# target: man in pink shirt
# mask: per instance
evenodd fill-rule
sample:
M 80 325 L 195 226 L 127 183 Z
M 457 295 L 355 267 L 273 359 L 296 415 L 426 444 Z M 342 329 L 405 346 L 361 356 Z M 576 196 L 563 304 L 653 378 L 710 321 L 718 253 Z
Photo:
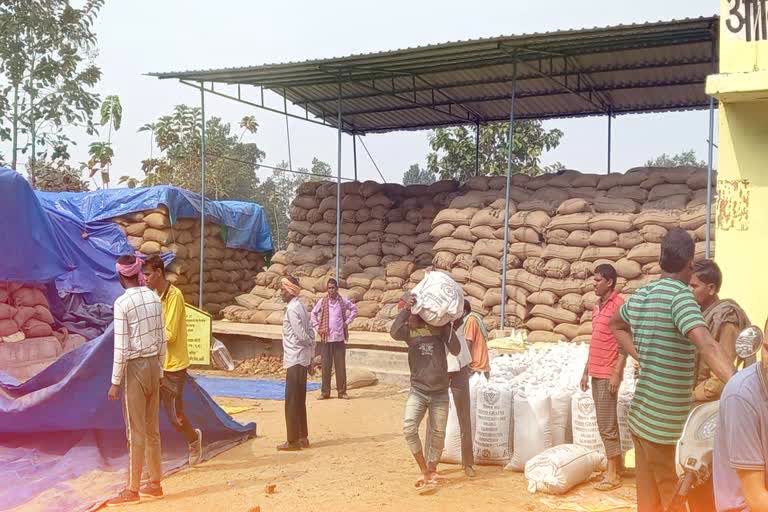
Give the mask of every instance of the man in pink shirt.
M 332 369 L 335 365 L 337 390 L 339 399 L 349 399 L 346 388 L 346 343 L 348 339 L 348 327 L 358 314 L 357 307 L 349 300 L 339 295 L 338 290 L 338 282 L 334 279 L 329 279 L 327 286 L 327 296 L 318 302 L 312 310 L 311 319 L 312 325 L 320 337 L 320 347 L 322 362 L 322 377 L 321 394 L 319 399 L 324 400 L 330 398 L 330 387 Z
M 621 485 L 620 471 L 622 463 L 622 457 L 617 410 L 617 397 L 620 381 L 614 378 L 614 370 L 620 357 L 618 343 L 609 326 L 609 322 L 624 301 L 615 289 L 617 273 L 613 266 L 606 264 L 596 266 L 594 274 L 595 290 L 598 300 L 593 309 L 592 324 L 592 337 L 590 343 L 588 359 L 581 383 L 581 390 L 586 391 L 591 380 L 592 393 L 595 405 L 599 433 L 603 442 L 608 462 L 607 471 L 604 479 L 596 484 L 596 490 L 607 491 L 617 488 Z

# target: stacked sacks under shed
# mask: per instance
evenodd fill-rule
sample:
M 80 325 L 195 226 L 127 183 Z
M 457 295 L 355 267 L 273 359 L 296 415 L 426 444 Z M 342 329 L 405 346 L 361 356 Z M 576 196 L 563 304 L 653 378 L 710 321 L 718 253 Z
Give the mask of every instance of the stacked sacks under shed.
M 416 185 L 405 187 L 400 185 L 355 182 L 342 184 L 341 194 L 340 293 L 358 305 L 359 315 L 350 327 L 355 330 L 387 331 L 396 314 L 396 304 L 404 291 L 415 286 L 410 280 L 413 272 L 431 265 L 433 245 L 429 236 L 433 218 L 438 210 L 450 202 L 456 194 L 458 183 L 447 181 L 428 186 Z M 277 324 L 281 322 L 284 305 L 278 293 L 280 279 L 287 274 L 299 278 L 302 288 L 300 299 L 310 308 L 326 291 L 328 278 L 335 277 L 337 184 L 330 182 L 308 182 L 301 186 L 292 206 L 287 249 L 272 256 L 271 267 L 256 277 L 256 285 L 250 293 L 238 297 L 238 305 L 226 309 L 223 316 L 233 321 Z
M 181 290 L 187 303 L 197 306 L 199 301 L 200 267 L 200 246 L 201 234 L 199 219 L 179 219 L 172 225 L 166 207 L 160 207 L 153 210 L 135 213 L 113 219 L 121 228 L 134 248 L 147 256 L 172 252 L 176 255 L 174 260 L 167 268 L 167 278 Z M 246 250 L 227 248 L 224 239 L 225 227 L 208 222 L 205 227 L 205 255 L 203 281 L 204 303 L 203 308 L 210 313 L 216 314 L 235 301 L 235 297 L 252 288 L 254 279 L 264 263 L 264 255 Z

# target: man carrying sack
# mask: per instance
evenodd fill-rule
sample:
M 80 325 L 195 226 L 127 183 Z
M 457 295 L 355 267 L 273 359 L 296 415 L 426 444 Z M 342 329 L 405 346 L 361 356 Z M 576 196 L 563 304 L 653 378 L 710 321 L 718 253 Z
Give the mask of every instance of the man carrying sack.
M 202 457 L 202 432 L 192 426 L 184 412 L 183 396 L 189 364 L 187 341 L 186 308 L 184 298 L 181 291 L 166 280 L 164 262 L 158 255 L 154 255 L 145 263 L 145 273 L 147 285 L 159 295 L 162 305 L 167 344 L 167 351 L 164 363 L 164 374 L 161 383 L 161 402 L 169 420 L 175 430 L 183 435 L 188 445 L 189 453 L 188 461 L 190 466 L 198 464 Z
M 159 424 L 159 394 L 163 363 L 166 351 L 166 343 L 161 304 L 157 295 L 146 286 L 141 259 L 134 256 L 121 256 L 116 263 L 117 275 L 126 291 L 114 302 L 114 355 L 111 385 L 108 394 L 109 400 L 117 400 L 121 384 L 123 388 L 122 398 L 129 453 L 128 485 L 119 495 L 105 503 L 109 507 L 123 506 L 140 502 L 140 495 L 155 498 L 163 497 L 161 485 L 161 450 Z M 149 483 L 139 489 L 145 457 L 148 466 Z
M 348 326 L 357 316 L 357 308 L 350 300 L 338 295 L 338 284 L 336 280 L 331 278 L 327 284 L 327 296 L 318 302 L 312 310 L 311 319 L 312 325 L 319 335 L 321 343 L 320 347 L 322 362 L 322 382 L 320 400 L 330 399 L 331 377 L 332 371 L 335 365 L 337 393 L 339 399 L 349 399 L 347 392 L 346 365 L 346 343 L 348 339 Z
M 315 348 L 315 339 L 308 312 L 298 298 L 300 287 L 297 278 L 290 276 L 281 279 L 281 297 L 287 305 L 283 322 L 283 368 L 287 369 L 285 395 L 285 412 L 287 441 L 277 447 L 277 451 L 296 451 L 309 447 L 306 405 L 307 372 L 312 372 L 312 360 Z

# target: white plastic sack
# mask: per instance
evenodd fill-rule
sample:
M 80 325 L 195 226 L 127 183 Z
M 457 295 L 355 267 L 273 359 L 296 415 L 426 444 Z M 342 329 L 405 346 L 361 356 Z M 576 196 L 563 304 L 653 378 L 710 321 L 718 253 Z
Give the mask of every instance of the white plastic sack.
M 550 426 L 551 400 L 549 396 L 526 398 L 518 394 L 514 399 L 514 452 L 510 462 L 504 469 L 521 472 L 525 470 L 526 462 L 552 447 L 552 437 Z
M 211 349 L 213 364 L 214 367 L 221 370 L 229 371 L 233 371 L 235 367 L 234 361 L 225 345 L 219 340 L 214 338 L 214 342 Z
M 575 486 L 585 482 L 596 471 L 604 467 L 606 462 L 605 457 L 600 452 L 576 445 L 568 444 L 551 448 L 531 459 L 525 466 L 525 476 L 528 482 L 528 491 L 534 493 L 538 491 L 558 495 L 566 493 Z
M 476 430 L 474 438 L 474 452 L 476 464 L 503 465 L 508 463 L 511 456 L 511 433 L 513 429 L 513 408 L 512 391 L 506 386 L 490 383 L 483 383 L 477 390 Z
M 631 432 L 629 428 L 628 421 L 629 408 L 633 396 L 623 395 L 619 395 L 617 406 L 618 420 L 622 453 L 626 453 L 634 448 Z
M 449 410 L 446 429 L 444 448 L 439 462 L 451 464 L 460 464 L 462 456 L 461 453 L 461 436 L 460 427 L 453 397 L 449 391 Z
M 598 428 L 594 401 L 591 392 L 583 392 L 579 391 L 573 395 L 572 402 L 573 432 L 573 438 L 574 444 L 584 447 L 590 450 L 594 450 L 604 454 L 605 450 Z
M 553 394 L 551 398 L 551 417 L 550 428 L 552 435 L 552 446 L 556 446 L 568 443 L 572 443 L 572 397 L 573 393 L 568 391 L 561 391 Z
M 413 313 L 417 314 L 428 324 L 439 327 L 447 324 L 462 317 L 464 306 L 464 295 L 462 287 L 446 274 L 441 272 L 427 272 L 425 276 L 410 292 L 416 296 L 416 303 L 411 309 Z

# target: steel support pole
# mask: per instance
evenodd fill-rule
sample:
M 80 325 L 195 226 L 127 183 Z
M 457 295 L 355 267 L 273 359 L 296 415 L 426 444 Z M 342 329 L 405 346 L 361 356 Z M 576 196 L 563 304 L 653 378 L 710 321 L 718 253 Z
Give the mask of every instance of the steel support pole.
M 501 329 L 505 329 L 506 317 L 506 305 L 507 297 L 506 288 L 508 261 L 509 237 L 509 209 L 511 184 L 514 124 L 514 112 L 516 89 L 517 67 L 516 61 L 513 68 L 512 88 L 510 109 L 508 138 L 508 166 L 506 179 L 505 196 L 505 205 L 504 228 L 502 266 L 501 291 L 501 312 L 500 325 Z
M 202 122 L 201 129 L 201 182 L 200 193 L 201 197 L 200 210 L 200 249 L 199 294 L 198 307 L 203 310 L 204 298 L 204 278 L 205 234 L 205 198 L 206 190 L 205 186 L 206 182 L 206 128 L 205 105 L 205 94 L 204 83 L 200 81 L 201 113 Z
M 611 172 L 612 147 L 612 112 L 613 111 L 609 110 L 608 117 L 608 133 L 607 156 L 607 173 L 610 174 Z
M 480 175 L 479 171 L 480 157 L 480 123 L 476 123 L 475 149 L 475 177 Z
M 338 107 L 337 120 L 338 132 L 337 163 L 336 220 L 336 256 L 335 275 L 337 279 L 340 279 L 340 270 L 341 262 L 340 258 L 341 220 L 341 197 L 342 147 L 342 84 L 339 82 L 338 91 Z
M 353 150 L 354 172 L 354 181 L 358 181 L 357 163 L 356 142 L 356 138 L 357 138 L 356 134 L 353 134 Z
M 709 116 L 709 130 L 708 153 L 707 195 L 706 206 L 706 228 L 705 241 L 706 245 L 705 252 L 705 256 L 708 260 L 711 256 L 711 223 L 712 207 L 713 167 L 714 125 L 714 97 L 710 97 Z

